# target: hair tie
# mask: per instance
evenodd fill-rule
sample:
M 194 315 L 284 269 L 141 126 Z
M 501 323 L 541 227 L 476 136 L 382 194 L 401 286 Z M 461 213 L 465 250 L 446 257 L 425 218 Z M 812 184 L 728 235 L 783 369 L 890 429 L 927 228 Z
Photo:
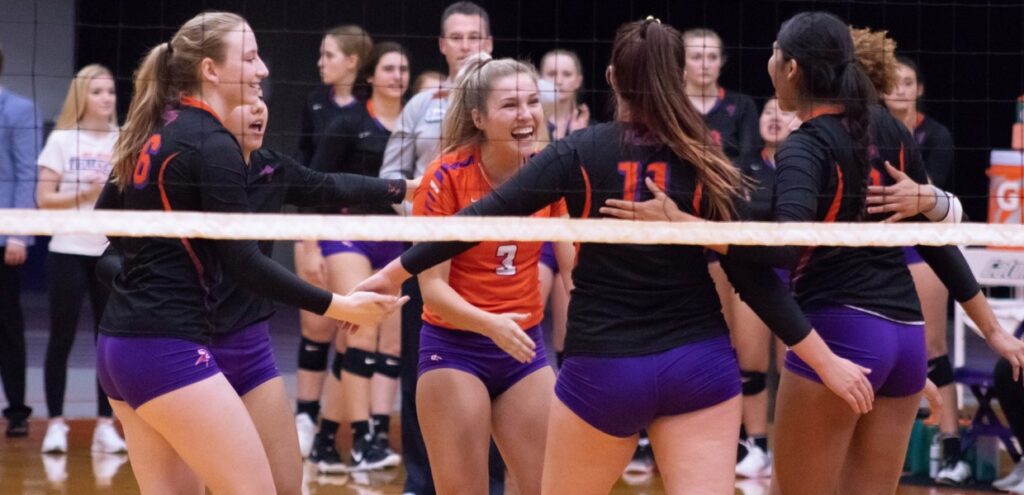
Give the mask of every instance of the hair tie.
M 654 23 L 661 24 L 661 19 L 657 18 L 652 15 L 648 15 L 643 21 L 649 24 L 650 23 Z
M 167 47 L 166 49 L 166 53 L 168 57 L 174 56 L 173 55 L 174 51 L 172 42 L 168 41 L 169 42 L 165 42 Z

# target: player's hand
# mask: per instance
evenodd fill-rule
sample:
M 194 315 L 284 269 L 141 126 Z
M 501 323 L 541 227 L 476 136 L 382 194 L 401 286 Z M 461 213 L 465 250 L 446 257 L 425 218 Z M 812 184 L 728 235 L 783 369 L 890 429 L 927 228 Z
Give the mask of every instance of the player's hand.
M 651 178 L 647 177 L 645 181 L 648 188 L 653 195 L 653 199 L 641 202 L 613 199 L 606 200 L 605 206 L 599 209 L 601 214 L 617 218 L 631 220 L 658 221 L 701 221 L 701 218 L 682 212 L 677 205 Z
M 18 241 L 8 238 L 5 249 L 4 256 L 4 263 L 8 266 L 19 266 L 25 263 L 27 259 L 27 250 L 26 245 Z
M 418 178 L 412 179 L 405 179 L 406 185 L 406 190 L 405 201 L 413 202 L 416 191 L 419 187 L 421 183 L 422 177 Z
M 503 350 L 521 363 L 529 363 L 534 359 L 536 351 L 536 345 L 529 335 L 521 329 L 517 322 L 524 320 L 530 316 L 528 314 L 514 313 L 495 314 L 486 328 L 486 335 L 490 338 Z
M 1014 381 L 1020 381 L 1021 377 L 1021 369 L 1024 364 L 1024 343 L 1019 340 L 1000 328 L 989 336 L 986 341 L 992 350 L 1002 357 L 1008 360 L 1013 370 L 1013 377 Z
M 389 315 L 408 301 L 408 296 L 399 297 L 390 295 L 385 295 L 369 292 L 355 292 L 344 296 L 335 294 L 325 316 L 346 323 L 343 327 L 347 328 L 353 325 L 357 328 L 361 326 L 377 326 Z
M 871 411 L 874 398 L 874 392 L 871 384 L 867 377 L 871 370 L 858 365 L 847 359 L 834 355 L 821 370 L 815 370 L 826 387 L 847 403 L 853 411 L 859 414 L 866 414 Z
M 866 201 L 868 214 L 893 213 L 883 221 L 886 222 L 896 222 L 932 210 L 936 204 L 935 191 L 926 184 L 919 184 L 914 181 L 906 174 L 892 166 L 890 162 L 886 161 L 885 166 L 888 173 L 896 182 L 888 186 L 869 186 Z

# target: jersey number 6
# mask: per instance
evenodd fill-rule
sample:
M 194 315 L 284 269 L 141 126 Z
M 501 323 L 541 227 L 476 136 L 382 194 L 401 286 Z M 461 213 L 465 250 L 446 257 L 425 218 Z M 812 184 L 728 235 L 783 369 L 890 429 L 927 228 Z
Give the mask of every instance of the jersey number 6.
M 160 134 L 153 134 L 145 143 L 142 150 L 139 155 L 133 173 L 133 185 L 138 189 L 144 188 L 148 181 L 152 157 L 158 154 L 161 146 L 161 138 Z

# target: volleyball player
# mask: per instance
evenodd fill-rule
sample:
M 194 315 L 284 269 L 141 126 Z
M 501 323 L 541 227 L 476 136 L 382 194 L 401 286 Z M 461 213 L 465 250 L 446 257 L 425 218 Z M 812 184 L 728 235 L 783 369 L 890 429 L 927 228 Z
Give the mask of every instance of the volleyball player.
M 581 244 L 574 278 L 564 365 L 558 376 L 549 422 L 542 493 L 607 493 L 633 454 L 640 430 L 648 427 L 668 492 L 724 493 L 732 490 L 740 415 L 740 375 L 701 247 L 678 245 Z M 682 79 L 684 48 L 681 33 L 653 18 L 624 25 L 617 33 L 607 76 L 617 98 L 616 122 L 591 126 L 547 147 L 506 183 L 459 213 L 463 215 L 529 215 L 564 197 L 572 217 L 597 216 L 609 198 L 637 199 L 645 177 L 651 176 L 688 210 L 712 218 L 731 219 L 736 191 L 741 187 L 740 172 L 708 139 L 703 122 L 674 82 Z M 811 360 L 854 411 L 865 413 L 871 409 L 872 394 L 863 369 L 832 354 L 806 321 L 771 269 L 763 265 L 722 260 L 731 278 L 758 313 L 795 351 Z M 396 294 L 403 279 L 472 248 L 476 243 L 448 242 L 418 244 L 358 287 Z M 531 354 L 533 342 L 520 335 L 506 343 L 512 354 Z M 446 404 L 421 404 L 425 407 L 444 408 Z M 699 183 L 700 198 L 694 202 Z
M 243 285 L 278 300 L 347 321 L 372 325 L 397 308 L 401 300 L 380 300 L 361 293 L 342 297 L 305 284 L 259 252 L 256 241 L 208 241 L 192 239 L 121 238 L 114 240 L 124 257 L 124 267 L 115 282 L 102 322 L 98 348 L 97 373 L 125 430 L 135 474 L 143 491 L 195 492 L 200 481 L 216 493 L 273 493 L 275 489 L 269 463 L 255 427 L 230 382 L 222 374 L 208 344 L 209 332 L 215 325 L 215 287 L 225 272 Z M 223 126 L 219 115 L 228 115 L 237 105 L 257 102 L 260 82 L 268 75 L 252 32 L 245 20 L 234 14 L 207 12 L 185 22 L 169 43 L 161 43 L 147 54 L 135 76 L 136 89 L 126 124 L 115 147 L 113 179 L 125 209 L 176 211 L 247 212 L 246 167 L 237 141 Z
M 539 493 L 544 454 L 543 445 L 554 375 L 545 355 L 540 325 L 544 317 L 538 273 L 541 242 L 487 242 L 419 275 L 424 301 L 417 389 L 417 412 L 431 462 L 435 486 L 440 493 L 484 493 L 487 488 L 488 451 L 492 434 L 521 493 Z M 491 60 L 489 55 L 479 54 L 465 60 L 452 88 L 444 130 L 443 155 L 427 169 L 427 180 L 417 192 L 413 211 L 415 215 L 449 216 L 468 206 L 510 178 L 545 139 L 544 118 L 534 68 L 512 59 Z M 565 205 L 559 202 L 537 212 L 540 217 L 562 217 Z M 572 245 L 561 243 L 562 252 L 571 257 Z M 528 341 L 528 352 L 518 345 Z
M 111 159 L 118 134 L 116 118 L 116 97 L 113 78 L 109 70 L 101 65 L 91 64 L 80 69 L 72 80 L 56 125 L 38 158 L 39 178 L 36 189 L 36 198 L 39 208 L 86 210 L 93 208 L 111 168 Z M 88 295 L 93 316 L 94 336 L 98 334 L 98 326 L 109 292 L 95 277 L 95 267 L 108 242 L 103 235 L 53 235 L 48 247 L 47 268 L 50 310 L 50 333 L 44 365 L 44 383 L 50 420 L 41 448 L 43 452 L 66 453 L 69 427 L 63 417 L 69 355 L 75 339 L 83 299 Z M 97 421 L 93 436 L 92 451 L 100 453 L 124 452 L 125 444 L 113 423 L 113 412 L 102 389 L 97 381 Z
M 458 1 L 447 6 L 441 16 L 438 45 L 447 65 L 448 75 L 438 88 L 429 88 L 417 94 L 407 102 L 388 142 L 379 177 L 387 179 L 420 178 L 428 166 L 439 156 L 442 124 L 448 107 L 448 91 L 463 61 L 477 52 L 491 53 L 493 45 L 489 15 L 482 7 L 470 1 Z M 403 457 L 407 475 L 403 492 L 421 495 L 429 495 L 434 491 L 428 458 L 416 414 L 416 366 L 404 366 L 400 380 L 402 409 L 401 414 Z M 402 362 L 415 363 L 419 354 L 419 337 L 421 326 L 422 300 L 417 280 L 410 280 L 401 292 L 410 297 L 410 302 L 403 307 L 401 318 L 401 336 Z M 497 455 L 492 455 L 492 493 L 501 493 L 504 470 Z M 405 204 L 402 212 L 411 213 L 411 204 Z
M 354 83 L 372 47 L 372 38 L 361 27 L 354 25 L 342 25 L 329 30 L 322 39 L 317 65 L 323 85 L 311 91 L 303 109 L 299 150 L 300 162 L 309 167 L 327 127 L 334 119 L 354 109 L 360 104 L 353 93 Z M 310 454 L 316 432 L 324 381 L 330 356 L 331 342 L 335 341 L 332 371 L 339 370 L 344 360 L 345 332 L 336 332 L 334 323 L 309 312 L 300 310 L 300 324 L 303 336 L 298 353 L 296 423 L 302 453 L 304 457 Z M 296 241 L 294 251 L 296 271 L 304 280 L 320 287 L 326 287 L 325 263 L 316 240 Z
M 819 377 L 794 353 L 787 354 L 777 405 L 775 464 L 772 489 L 780 493 L 888 493 L 896 490 L 909 434 L 926 377 L 924 330 L 913 284 L 899 248 L 855 247 L 776 248 L 760 246 L 717 246 L 716 250 L 732 258 L 769 260 L 781 266 L 794 267 L 794 290 L 799 303 L 832 349 L 871 369 L 870 379 L 877 398 L 873 410 L 866 415 L 852 414 L 819 383 Z M 800 13 L 783 24 L 767 67 L 782 108 L 795 111 L 804 123 L 777 152 L 777 176 L 774 218 L 783 221 L 878 221 L 864 213 L 866 188 L 885 160 L 897 164 L 918 183 L 928 180 L 918 155 L 907 151 L 914 141 L 900 124 L 877 106 L 875 89 L 855 55 L 849 30 L 834 14 Z M 1024 345 L 1001 330 L 960 252 L 954 247 L 917 246 L 919 251 L 981 328 L 991 347 L 1018 367 L 1024 360 Z M 672 206 L 663 201 L 617 206 L 625 213 L 641 211 L 663 215 Z M 692 219 L 678 210 L 669 217 Z
M 329 382 L 327 389 L 329 409 L 324 410 L 310 460 L 323 472 L 340 472 L 394 467 L 400 463 L 400 456 L 390 448 L 388 431 L 400 373 L 400 314 L 395 313 L 378 327 L 367 327 L 347 336 L 347 356 L 341 369 L 334 369 L 338 382 Z M 402 97 L 409 83 L 409 63 L 403 47 L 391 41 L 376 44 L 370 53 L 359 83 L 369 88 L 371 96 L 329 124 L 314 157 L 313 168 L 327 172 L 345 172 L 377 178 L 385 147 L 402 109 Z M 357 283 L 401 254 L 406 243 L 394 241 L 320 241 L 319 246 L 326 260 L 328 288 L 346 294 Z M 353 439 L 351 464 L 345 466 L 335 448 L 335 438 L 342 415 L 351 421 Z M 391 204 L 383 202 L 344 210 L 347 214 L 396 214 Z
M 939 388 L 945 406 L 941 411 L 939 422 L 944 462 L 935 480 L 943 484 L 960 485 L 971 476 L 970 465 L 961 459 L 959 413 L 953 379 L 953 369 L 948 355 L 947 342 L 947 308 L 949 293 L 930 267 L 925 263 L 913 248 L 908 248 L 905 252 L 910 270 L 915 282 L 924 315 L 929 363 L 929 377 Z M 922 155 L 930 184 L 947 191 L 952 186 L 954 146 L 950 132 L 947 128 L 919 110 L 919 101 L 924 92 L 924 82 L 917 65 L 907 57 L 897 57 L 897 79 L 892 91 L 883 94 L 888 111 L 910 130 Z

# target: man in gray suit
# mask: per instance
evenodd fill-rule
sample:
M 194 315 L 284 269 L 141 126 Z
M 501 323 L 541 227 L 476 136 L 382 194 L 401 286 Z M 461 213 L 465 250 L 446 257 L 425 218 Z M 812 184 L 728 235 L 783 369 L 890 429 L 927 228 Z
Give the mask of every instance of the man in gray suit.
M 33 237 L 0 235 L 0 344 L 0 377 L 9 406 L 2 411 L 8 422 L 6 432 L 7 437 L 22 437 L 28 435 L 28 420 L 32 410 L 25 405 L 26 371 L 25 327 L 20 302 L 20 281 L 18 268 L 27 260 L 27 248 L 33 241 Z M 35 208 L 36 161 L 41 145 L 41 127 L 32 101 L 0 85 L 0 208 Z M 0 75 L 2 75 L 4 56 L 0 46 Z

